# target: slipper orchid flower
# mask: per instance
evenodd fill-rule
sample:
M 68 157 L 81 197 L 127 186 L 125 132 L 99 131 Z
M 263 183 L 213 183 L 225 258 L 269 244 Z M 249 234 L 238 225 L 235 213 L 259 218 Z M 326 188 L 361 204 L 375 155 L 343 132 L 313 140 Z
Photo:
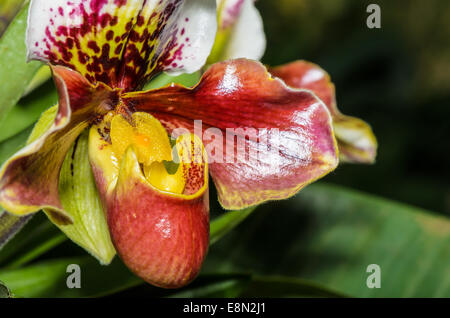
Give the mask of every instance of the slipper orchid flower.
M 327 106 L 333 116 L 333 125 L 339 148 L 340 158 L 342 162 L 371 164 L 375 161 L 378 146 L 376 138 L 370 126 L 361 119 L 342 114 L 337 107 L 335 92 L 335 88 L 327 72 L 315 64 L 300 60 L 284 65 L 268 69 L 272 75 L 280 78 L 289 86 L 300 89 L 308 89 L 314 92 Z M 255 0 L 217 0 L 218 8 L 218 31 L 215 44 L 208 61 L 210 63 L 233 58 L 248 58 L 258 60 L 263 56 L 266 42 L 262 19 L 254 4 Z
M 56 225 L 83 223 L 82 227 L 89 228 L 90 218 L 75 218 L 61 201 L 65 195 L 59 186 L 61 169 L 77 175 L 77 166 L 64 165 L 71 147 L 87 149 L 90 164 L 115 249 L 126 265 L 137 275 L 153 285 L 168 288 L 180 287 L 192 281 L 198 273 L 208 250 L 209 224 L 208 174 L 212 177 L 218 191 L 219 200 L 225 209 L 241 209 L 271 200 L 288 198 L 310 183 L 335 169 L 338 163 L 337 147 L 333 132 L 330 113 L 322 101 L 309 91 L 290 88 L 278 79 L 273 79 L 261 63 L 245 59 L 230 60 L 212 65 L 193 89 L 174 84 L 158 89 L 139 91 L 145 83 L 162 71 L 174 74 L 196 71 L 204 65 L 214 42 L 217 19 L 215 0 L 32 0 L 30 4 L 27 41 L 30 58 L 45 61 L 51 66 L 59 97 L 58 109 L 54 108 L 52 120 L 37 123 L 46 129 L 32 138 L 32 142 L 7 161 L 0 172 L 0 203 L 10 214 L 25 215 L 44 209 Z M 248 151 L 248 160 L 217 160 L 218 152 L 217 133 L 223 133 L 228 155 L 237 152 L 236 138 Z M 257 141 L 276 137 L 275 150 Z M 167 162 L 175 163 L 175 171 L 168 173 Z M 80 202 L 86 198 L 74 195 L 69 202 Z M 202 121 L 201 130 L 196 132 L 195 121 Z M 87 142 L 79 142 L 86 131 L 89 135 Z M 233 129 L 231 138 L 226 132 Z

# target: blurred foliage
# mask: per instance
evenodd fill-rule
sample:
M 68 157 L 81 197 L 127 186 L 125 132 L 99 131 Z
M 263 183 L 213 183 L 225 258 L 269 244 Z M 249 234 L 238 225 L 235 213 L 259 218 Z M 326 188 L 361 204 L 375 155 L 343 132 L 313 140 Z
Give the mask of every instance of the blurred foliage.
M 17 39 L 24 39 L 26 35 L 27 20 L 28 14 L 28 6 L 24 6 L 13 20 L 4 34 L 0 39 L 0 123 L 5 122 L 3 121 L 28 89 L 28 85 L 32 82 L 35 75 L 41 67 L 42 63 L 37 61 L 27 62 L 27 58 L 26 45 L 25 41 Z M 23 125 L 21 128 L 25 128 Z
M 273 276 L 282 275 L 294 278 L 300 278 L 352 297 L 450 297 L 449 273 L 450 253 L 450 220 L 423 210 L 342 187 L 318 182 L 308 187 L 290 200 L 270 203 L 260 207 L 254 214 L 235 230 L 211 247 L 202 273 L 250 272 L 255 275 Z M 365 283 L 368 276 L 366 269 L 369 264 L 378 264 L 381 269 L 381 288 L 369 289 Z
M 16 14 L 19 11 L 25 0 L 1 0 L 0 11 L 0 37 L 6 29 L 10 22 Z
M 10 298 L 11 296 L 9 289 L 1 282 L 0 283 L 0 298 Z
M 372 125 L 379 142 L 379 154 L 375 166 L 341 165 L 327 180 L 450 215 L 450 144 L 448 140 L 450 133 L 448 121 L 450 109 L 450 2 L 446 0 L 376 1 L 324 0 L 260 0 L 257 4 L 263 15 L 268 42 L 268 48 L 263 61 L 271 65 L 277 65 L 298 59 L 306 59 L 319 64 L 329 72 L 337 88 L 337 101 L 342 112 L 362 118 Z M 381 8 L 382 29 L 369 29 L 366 25 L 368 3 L 378 3 Z

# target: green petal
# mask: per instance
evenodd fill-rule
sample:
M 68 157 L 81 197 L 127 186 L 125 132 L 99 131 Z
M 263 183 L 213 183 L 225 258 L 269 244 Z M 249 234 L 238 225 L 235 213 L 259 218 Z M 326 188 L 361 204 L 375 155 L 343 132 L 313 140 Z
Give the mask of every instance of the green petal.
M 57 113 L 58 109 L 58 105 L 55 105 L 47 110 L 43 113 L 42 114 L 38 121 L 35 125 L 27 141 L 27 145 L 30 144 L 36 140 L 40 137 L 50 128 L 53 123 Z
M 59 193 L 62 206 L 73 217 L 73 224 L 67 225 L 57 225 L 70 239 L 83 248 L 96 258 L 103 264 L 110 264 L 116 253 L 111 241 L 105 216 L 102 208 L 102 204 L 96 188 L 88 157 L 88 135 L 86 130 L 77 140 L 68 153 L 63 164 L 60 175 L 59 188 Z
M 333 124 L 336 137 L 338 141 L 340 153 L 340 158 L 343 162 L 352 163 L 361 163 L 372 164 L 375 162 L 378 145 L 377 140 L 369 124 L 358 118 L 338 114 L 333 117 Z
M 11 239 L 12 239 L 14 235 L 22 229 L 22 228 L 28 221 L 31 217 L 31 215 L 23 217 L 19 217 L 8 213 L 4 211 L 0 211 L 0 249 Z
M 51 78 L 51 69 L 46 65 L 45 65 L 40 68 L 39 69 L 34 76 L 31 81 L 28 85 L 23 94 L 23 96 L 26 96 L 44 83 Z
M 266 47 L 266 37 L 264 32 L 263 21 L 261 16 L 254 4 L 255 0 L 217 0 L 218 5 L 217 9 L 218 17 L 218 29 L 216 35 L 214 46 L 208 59 L 207 64 L 211 64 L 229 59 L 244 58 L 255 60 L 260 60 L 264 54 Z
M 8 288 L 0 281 L 0 298 L 10 298 L 11 296 L 11 294 Z

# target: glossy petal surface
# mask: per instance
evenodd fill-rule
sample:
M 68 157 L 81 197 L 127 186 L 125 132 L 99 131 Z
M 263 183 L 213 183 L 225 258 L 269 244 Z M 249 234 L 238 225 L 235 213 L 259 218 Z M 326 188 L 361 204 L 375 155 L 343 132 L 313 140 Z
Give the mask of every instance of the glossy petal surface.
M 198 85 L 192 89 L 174 85 L 162 89 L 145 92 L 130 93 L 123 96 L 123 102 L 135 111 L 148 111 L 163 122 L 170 131 L 180 126 L 194 132 L 194 120 L 202 120 L 202 128 L 196 134 L 203 134 L 203 142 L 208 152 L 210 170 L 218 191 L 221 204 L 227 209 L 239 209 L 269 200 L 288 198 L 303 187 L 331 171 L 337 166 L 337 148 L 333 133 L 331 117 L 325 105 L 309 91 L 291 89 L 278 79 L 273 79 L 261 63 L 243 59 L 215 64 L 207 71 Z M 210 135 L 214 128 L 215 133 L 220 135 L 217 140 Z M 234 131 L 227 135 L 227 128 Z
M 53 68 L 55 82 L 60 96 L 58 109 L 53 122 L 47 130 L 33 142 L 24 148 L 7 161 L 2 168 L 0 178 L 0 204 L 9 212 L 20 215 L 35 212 L 46 207 L 57 223 L 67 223 L 71 219 L 62 209 L 58 194 L 59 172 L 67 152 L 76 138 L 96 116 L 108 110 L 114 102 L 117 97 L 115 93 L 103 85 L 93 87 L 79 74 L 67 68 L 57 66 Z
M 93 83 L 102 82 L 110 86 L 132 90 L 144 84 L 149 77 L 161 71 L 176 72 L 194 72 L 202 66 L 208 56 L 214 40 L 216 25 L 216 9 L 214 0 L 90 0 L 31 0 L 27 38 L 29 58 L 38 59 L 60 65 L 67 66 L 79 72 Z
M 374 134 L 369 125 L 360 119 L 348 116 L 342 114 L 337 107 L 335 93 L 335 88 L 327 72 L 322 69 L 318 66 L 312 63 L 304 61 L 297 61 L 292 63 L 270 69 L 271 74 L 284 80 L 287 85 L 297 88 L 310 89 L 326 104 L 333 116 L 333 124 L 338 142 L 340 152 L 340 156 L 343 161 L 361 163 L 374 163 L 377 149 L 377 142 Z
M 197 276 L 207 252 L 209 239 L 208 172 L 206 154 L 199 139 L 181 135 L 176 142 L 180 163 L 178 169 L 185 181 L 182 185 L 182 190 L 178 192 L 166 191 L 157 187 L 152 181 L 152 175 L 155 171 L 152 166 L 143 173 L 135 144 L 131 144 L 122 157 L 117 171 L 111 177 L 111 173 L 117 166 L 109 166 L 108 159 L 111 155 L 112 147 L 99 139 L 95 129 L 91 129 L 90 157 L 99 188 L 105 203 L 111 236 L 118 253 L 127 266 L 141 278 L 154 285 L 166 288 L 175 288 L 183 286 L 191 281 Z M 156 179 L 161 179 L 161 172 L 157 171 Z

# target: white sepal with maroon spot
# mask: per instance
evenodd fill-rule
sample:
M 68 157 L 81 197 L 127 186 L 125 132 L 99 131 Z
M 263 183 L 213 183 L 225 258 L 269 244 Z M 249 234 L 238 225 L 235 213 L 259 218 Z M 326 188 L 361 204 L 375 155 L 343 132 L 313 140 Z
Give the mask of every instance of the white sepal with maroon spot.
M 176 73 L 193 72 L 201 68 L 209 54 L 214 41 L 217 26 L 215 0 L 45 0 L 31 0 L 29 12 L 27 35 L 28 59 L 36 59 L 54 64 L 67 66 L 79 72 L 92 83 L 102 82 L 112 87 L 119 87 L 129 91 L 140 88 L 149 78 L 162 71 Z

